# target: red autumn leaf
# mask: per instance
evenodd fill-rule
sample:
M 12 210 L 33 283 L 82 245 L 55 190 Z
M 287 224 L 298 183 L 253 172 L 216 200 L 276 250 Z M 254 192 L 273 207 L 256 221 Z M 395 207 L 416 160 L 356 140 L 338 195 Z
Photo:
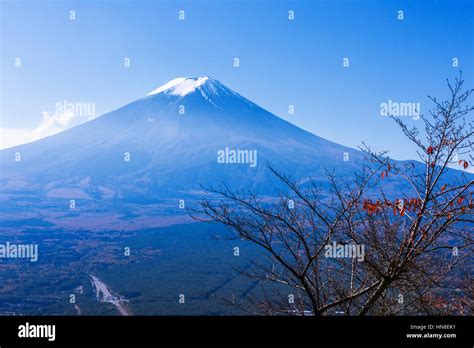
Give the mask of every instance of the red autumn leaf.
M 444 191 L 445 190 L 447 185 L 446 184 L 442 186 L 441 191 Z
M 433 147 L 431 146 L 429 146 L 427 150 L 428 155 L 429 154 L 432 154 L 433 152 Z
M 463 166 L 464 169 L 467 169 L 469 165 L 467 161 L 463 160 L 459 160 L 458 163 L 459 165 Z

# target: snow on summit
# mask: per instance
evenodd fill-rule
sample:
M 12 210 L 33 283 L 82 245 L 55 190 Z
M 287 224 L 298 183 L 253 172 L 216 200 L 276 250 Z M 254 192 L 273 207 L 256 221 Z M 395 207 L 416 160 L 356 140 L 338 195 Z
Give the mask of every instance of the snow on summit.
M 154 90 L 147 94 L 149 96 L 153 95 L 158 94 L 171 88 L 177 85 L 183 81 L 187 79 L 185 78 L 176 78 L 172 80 Z
M 210 79 L 207 75 L 203 77 L 191 78 L 177 78 L 170 81 L 147 94 L 147 96 L 150 96 L 162 93 L 169 95 L 179 96 L 181 97 L 185 96 L 190 93 L 194 92 L 197 88 L 201 86 Z

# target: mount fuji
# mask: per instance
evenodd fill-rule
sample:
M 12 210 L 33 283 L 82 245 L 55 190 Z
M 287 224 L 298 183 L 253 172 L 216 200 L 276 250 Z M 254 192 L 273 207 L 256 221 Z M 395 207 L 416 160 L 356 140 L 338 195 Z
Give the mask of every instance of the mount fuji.
M 307 177 L 322 178 L 323 168 L 331 169 L 342 175 L 352 174 L 362 160 L 362 154 L 358 151 L 326 140 L 297 127 L 267 111 L 213 78 L 205 76 L 194 78 L 177 78 L 152 91 L 142 98 L 86 123 L 41 140 L 0 151 L 2 171 L 0 175 L 1 191 L 11 194 L 28 191 L 39 197 L 109 199 L 118 198 L 122 200 L 149 199 L 199 193 L 202 185 L 207 186 L 224 182 L 230 187 L 237 189 L 249 189 L 266 194 L 275 189 L 273 178 L 268 169 L 267 164 L 303 181 Z M 21 161 L 14 161 L 17 154 L 21 154 Z M 343 161 L 344 156 L 349 156 L 350 161 Z M 219 154 L 224 160 L 219 161 Z

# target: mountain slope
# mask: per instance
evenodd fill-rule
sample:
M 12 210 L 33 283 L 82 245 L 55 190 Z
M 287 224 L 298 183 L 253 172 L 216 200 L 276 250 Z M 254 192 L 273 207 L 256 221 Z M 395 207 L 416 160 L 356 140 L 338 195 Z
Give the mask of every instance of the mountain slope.
M 296 177 L 321 176 L 323 167 L 332 168 L 342 175 L 349 174 L 361 164 L 362 156 L 359 152 L 323 139 L 301 129 L 277 117 L 215 80 L 206 76 L 195 78 L 177 78 L 151 92 L 147 96 L 89 122 L 47 138 L 1 151 L 0 158 L 3 169 L 0 178 L 2 190 L 16 186 L 11 181 L 21 182 L 24 188 L 32 187 L 47 192 L 50 188 L 84 186 L 93 192 L 99 185 L 121 192 L 123 197 L 137 195 L 164 195 L 179 191 L 190 191 L 199 190 L 200 184 L 209 185 L 225 182 L 235 188 L 248 188 L 263 192 L 272 192 L 273 184 L 266 167 L 268 163 Z M 247 156 L 256 150 L 256 163 L 218 163 L 218 154 L 230 150 L 248 150 Z M 14 162 L 16 152 L 21 152 L 22 162 Z M 343 161 L 344 152 L 350 153 L 350 161 Z

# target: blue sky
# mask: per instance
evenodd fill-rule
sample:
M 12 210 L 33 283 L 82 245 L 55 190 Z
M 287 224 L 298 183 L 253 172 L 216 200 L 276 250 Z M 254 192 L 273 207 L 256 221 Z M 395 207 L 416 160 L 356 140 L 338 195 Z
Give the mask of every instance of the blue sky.
M 65 101 L 95 103 L 96 113 L 103 114 L 145 95 L 150 91 L 176 77 L 209 75 L 275 114 L 313 133 L 344 145 L 355 147 L 365 141 L 378 150 L 387 149 L 397 159 L 415 158 L 414 149 L 401 134 L 393 121 L 380 115 L 380 104 L 389 100 L 421 103 L 421 111 L 426 112 L 430 105 L 425 95 L 447 97 L 446 78 L 454 78 L 462 70 L 468 86 L 474 87 L 474 8 L 472 1 L 271 1 L 267 0 L 119 1 L 1 1 L 1 124 L 2 147 L 31 140 L 68 127 L 86 119 L 66 120 L 57 124 L 45 123 L 45 117 L 54 113 L 56 104 Z M 453 56 L 459 58 L 459 68 L 452 67 Z M 295 20 L 288 21 L 288 10 L 294 10 Z M 295 115 L 288 115 L 289 104 L 295 106 Z M 404 20 L 397 20 L 398 10 L 404 10 Z M 180 9 L 185 11 L 185 21 L 178 19 Z M 343 57 L 349 57 L 349 67 L 343 67 Z M 241 66 L 235 69 L 233 61 L 238 56 Z M 130 58 L 130 67 L 124 67 L 124 58 Z M 16 58 L 21 58 L 21 67 L 15 67 Z M 75 11 L 75 21 L 69 18 L 71 10 Z M 407 118 L 409 124 L 418 125 L 417 121 Z

